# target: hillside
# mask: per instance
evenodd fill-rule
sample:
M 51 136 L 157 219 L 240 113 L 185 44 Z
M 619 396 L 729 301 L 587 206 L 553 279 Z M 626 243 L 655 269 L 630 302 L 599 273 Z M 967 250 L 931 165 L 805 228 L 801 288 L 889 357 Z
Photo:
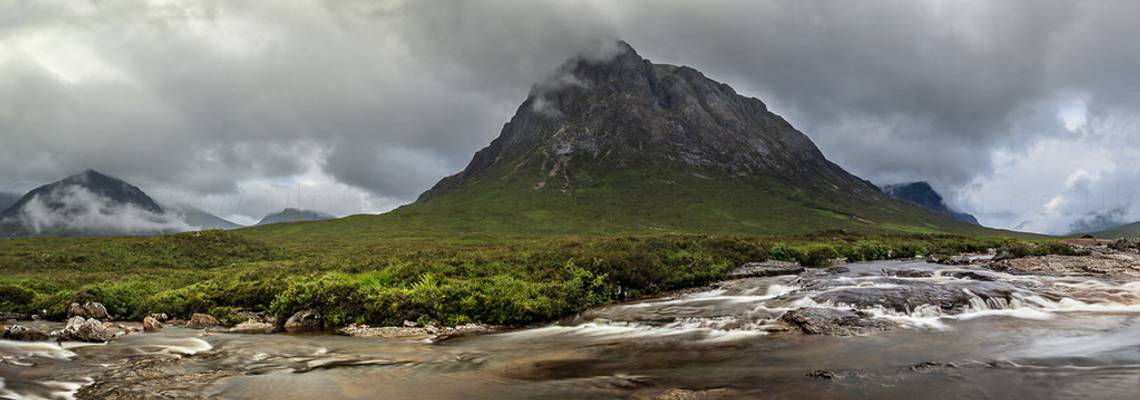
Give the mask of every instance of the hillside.
M 339 234 L 396 236 L 667 233 L 794 234 L 837 229 L 865 233 L 908 233 L 1007 234 L 954 220 L 910 203 L 894 200 L 872 185 L 827 160 L 811 140 L 765 106 L 760 100 L 739 95 L 727 85 L 711 80 L 693 68 L 650 63 L 622 42 L 618 54 L 606 59 L 574 58 L 533 89 L 495 141 L 475 154 L 469 165 L 458 174 L 444 178 L 412 204 L 380 216 L 356 216 L 328 222 L 256 228 L 246 232 L 265 237 L 319 236 L 329 240 Z
M 1091 233 L 1091 235 L 1100 238 L 1107 238 L 1111 239 L 1122 238 L 1133 238 L 1140 237 L 1140 221 L 1119 226 L 1099 232 Z

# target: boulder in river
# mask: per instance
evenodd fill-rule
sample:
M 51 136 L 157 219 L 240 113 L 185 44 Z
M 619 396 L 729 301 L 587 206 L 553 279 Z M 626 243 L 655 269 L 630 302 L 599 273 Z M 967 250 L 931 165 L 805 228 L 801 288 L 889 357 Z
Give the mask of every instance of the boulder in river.
M 284 329 L 288 332 L 292 333 L 321 331 L 323 325 L 320 314 L 312 310 L 303 310 L 294 314 L 288 318 L 284 325 Z
M 82 317 L 86 319 L 92 319 L 109 320 L 110 316 L 107 310 L 103 304 L 96 302 L 86 302 L 82 304 L 78 303 L 72 303 L 68 309 L 68 318 L 78 317 Z
M 143 332 L 156 332 L 161 330 L 163 326 L 161 322 L 157 319 L 151 316 L 146 316 L 143 321 Z
M 111 338 L 111 335 L 99 320 L 95 319 L 86 319 L 80 316 L 76 316 L 69 319 L 66 326 L 55 334 L 58 340 L 66 341 L 105 342 Z
M 8 340 L 23 341 L 43 341 L 49 339 L 49 335 L 41 330 L 31 327 L 19 325 L 14 325 L 7 328 L 3 334 L 3 338 Z
M 1125 238 L 1121 238 L 1108 245 L 1108 247 L 1114 250 L 1120 251 L 1124 251 L 1133 250 L 1138 248 L 1138 243 L 1133 240 Z
M 229 332 L 233 333 L 254 334 L 263 334 L 274 333 L 277 329 L 275 324 L 258 320 L 253 318 L 251 318 L 246 321 L 239 324 L 229 329 Z
M 193 313 L 187 324 L 187 327 L 193 329 L 202 329 L 222 326 L 222 324 L 214 317 L 208 314 L 198 313 Z
M 770 260 L 762 262 L 748 262 L 736 268 L 728 273 L 727 278 L 731 279 L 761 277 L 768 277 L 782 275 L 794 275 L 806 271 L 798 262 L 789 262 Z
M 872 319 L 869 314 L 853 309 L 811 308 L 801 308 L 786 312 L 781 318 L 782 321 L 797 327 L 805 334 L 818 334 L 836 336 L 850 336 L 891 329 L 895 325 L 885 320 Z

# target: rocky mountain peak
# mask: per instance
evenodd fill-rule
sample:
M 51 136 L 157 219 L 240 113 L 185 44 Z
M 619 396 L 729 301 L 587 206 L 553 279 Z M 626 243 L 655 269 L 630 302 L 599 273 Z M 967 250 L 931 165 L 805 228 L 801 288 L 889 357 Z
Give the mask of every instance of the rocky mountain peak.
M 513 179 L 528 175 L 539 175 L 533 182 L 535 190 L 573 191 L 575 180 L 585 176 L 597 176 L 620 170 L 678 168 L 706 176 L 722 175 L 744 179 L 761 176 L 790 180 L 810 189 L 879 195 L 877 188 L 853 176 L 825 159 L 817 147 L 784 119 L 772 113 L 760 100 L 739 95 L 728 85 L 711 80 L 698 71 L 688 67 L 652 63 L 642 57 L 626 42 L 614 42 L 607 47 L 571 58 L 547 78 L 537 84 L 495 141 L 477 153 L 464 171 L 443 180 L 420 197 L 421 202 L 487 179 Z

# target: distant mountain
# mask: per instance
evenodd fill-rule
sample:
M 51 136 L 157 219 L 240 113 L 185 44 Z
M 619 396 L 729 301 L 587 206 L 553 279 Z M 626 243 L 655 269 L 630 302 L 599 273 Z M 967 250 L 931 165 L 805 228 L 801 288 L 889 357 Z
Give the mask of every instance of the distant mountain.
M 921 181 L 887 186 L 882 188 L 883 192 L 896 199 L 907 201 L 918 205 L 949 217 L 955 220 L 974 225 L 980 225 L 976 218 L 970 214 L 953 210 L 944 203 L 942 196 L 935 191 L 927 182 Z
M 10 193 L 0 192 L 0 212 L 2 212 L 17 202 L 22 196 L 14 193 Z
M 1115 239 L 1122 238 L 1135 238 L 1140 237 L 1140 221 L 1132 223 L 1118 226 L 1113 228 L 1097 232 L 1091 233 L 1092 236 L 1099 238 Z
M 45 235 L 62 236 L 85 235 L 146 235 L 187 230 L 188 226 L 174 216 L 167 214 L 163 208 L 140 189 L 123 181 L 92 170 L 88 170 L 59 181 L 33 189 L 0 214 L 0 236 L 26 236 Z
M 167 212 L 178 216 L 182 221 L 198 230 L 207 230 L 218 229 L 225 230 L 241 228 L 245 226 L 227 220 L 205 211 L 189 205 L 183 204 L 165 205 Z
M 259 226 L 278 223 L 293 222 L 314 221 L 329 220 L 337 218 L 328 214 L 316 211 L 291 208 L 286 208 L 283 211 L 267 215 L 255 225 Z

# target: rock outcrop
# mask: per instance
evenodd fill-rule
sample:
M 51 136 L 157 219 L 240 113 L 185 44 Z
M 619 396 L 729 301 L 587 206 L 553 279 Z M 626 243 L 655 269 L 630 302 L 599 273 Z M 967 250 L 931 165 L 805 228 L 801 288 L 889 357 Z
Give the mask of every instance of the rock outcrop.
M 162 323 L 157 319 L 151 316 L 146 316 L 143 321 L 143 332 L 156 332 L 160 331 L 163 327 Z
M 314 332 L 321 331 L 324 327 L 321 315 L 315 311 L 311 310 L 303 310 L 294 314 L 286 320 L 283 327 L 287 332 L 292 333 Z
M 894 324 L 884 320 L 874 319 L 867 313 L 852 309 L 814 308 L 801 308 L 786 312 L 781 318 L 782 321 L 798 328 L 805 334 L 840 336 L 852 336 L 887 330 L 893 328 Z
M 23 341 L 44 341 L 50 338 L 49 334 L 36 328 L 20 325 L 13 325 L 8 327 L 3 334 L 3 338 L 8 340 Z
M 110 340 L 113 336 L 107 329 L 102 322 L 96 319 L 87 319 L 81 316 L 77 316 L 69 319 L 66 326 L 62 329 L 53 333 L 58 340 L 65 341 L 104 342 Z
M 106 308 L 103 304 L 96 302 L 86 302 L 82 304 L 78 303 L 72 303 L 68 309 L 68 318 L 77 317 L 82 317 L 88 319 L 110 320 L 111 318 Z
M 726 277 L 730 279 L 761 277 L 768 277 L 782 275 L 794 275 L 806 271 L 799 263 L 770 260 L 763 262 L 750 262 L 742 265 L 729 272 Z
M 218 327 L 222 326 L 222 323 L 212 316 L 207 314 L 198 313 L 194 313 L 187 323 L 187 327 L 193 329 L 201 329 Z

